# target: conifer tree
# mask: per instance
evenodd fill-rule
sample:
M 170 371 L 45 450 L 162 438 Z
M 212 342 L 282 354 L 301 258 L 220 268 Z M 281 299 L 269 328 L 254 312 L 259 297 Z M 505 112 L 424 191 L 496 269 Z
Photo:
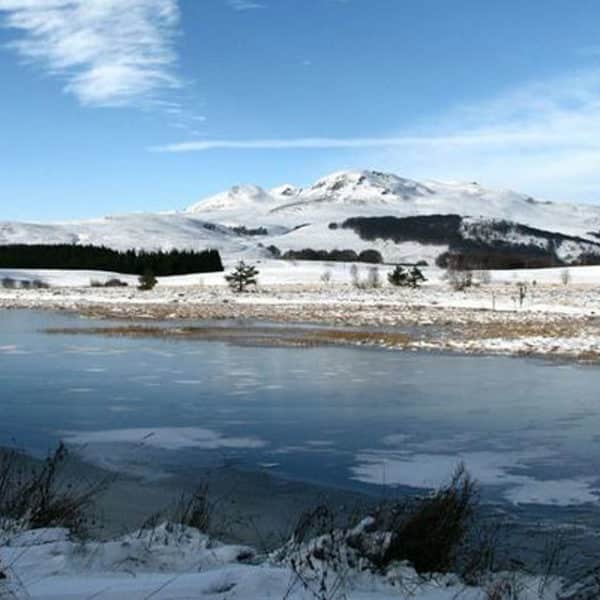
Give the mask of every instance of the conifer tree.
M 256 285 L 259 272 L 254 265 L 248 264 L 241 260 L 236 266 L 233 272 L 225 276 L 225 278 L 232 290 L 238 293 L 244 292 L 249 285 Z
M 139 277 L 139 282 L 138 289 L 144 291 L 148 291 L 153 289 L 157 285 L 157 280 L 152 271 L 148 269 L 144 273 L 144 274 Z
M 394 270 L 388 274 L 388 280 L 392 285 L 400 287 L 406 287 L 417 288 L 422 283 L 426 281 L 426 279 L 420 269 L 415 266 L 409 271 L 405 269 L 400 265 L 397 265 Z

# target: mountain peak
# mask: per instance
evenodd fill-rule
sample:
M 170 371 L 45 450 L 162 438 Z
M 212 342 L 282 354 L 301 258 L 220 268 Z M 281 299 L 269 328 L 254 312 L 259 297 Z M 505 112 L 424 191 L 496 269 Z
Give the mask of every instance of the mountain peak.
M 349 171 L 339 171 L 318 180 L 308 191 L 314 194 L 333 194 L 339 196 L 350 194 L 365 199 L 369 197 L 374 199 L 380 196 L 391 195 L 406 196 L 423 195 L 431 192 L 427 187 L 413 180 L 402 178 L 394 174 L 370 170 L 351 170 Z
M 262 188 L 254 185 L 236 185 L 226 191 L 202 200 L 187 208 L 186 212 L 193 213 L 199 213 L 216 210 L 223 211 L 242 209 L 246 209 L 254 207 L 274 203 L 273 197 Z

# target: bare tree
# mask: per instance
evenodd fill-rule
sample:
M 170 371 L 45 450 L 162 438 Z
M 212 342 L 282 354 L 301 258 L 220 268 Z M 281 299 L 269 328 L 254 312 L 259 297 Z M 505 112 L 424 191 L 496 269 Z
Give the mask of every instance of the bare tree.
M 358 266 L 354 263 L 350 266 L 350 273 L 351 281 L 354 286 L 358 286 L 359 284 L 359 270 Z
M 326 269 L 322 274 L 320 278 L 322 283 L 326 285 L 330 284 L 332 280 L 332 273 L 330 269 Z
M 379 268 L 375 266 L 373 267 L 369 267 L 367 275 L 367 279 L 366 283 L 368 288 L 378 288 L 382 285 Z
M 567 285 L 571 282 L 571 274 L 569 270 L 565 269 L 561 271 L 560 275 L 561 283 L 566 286 Z

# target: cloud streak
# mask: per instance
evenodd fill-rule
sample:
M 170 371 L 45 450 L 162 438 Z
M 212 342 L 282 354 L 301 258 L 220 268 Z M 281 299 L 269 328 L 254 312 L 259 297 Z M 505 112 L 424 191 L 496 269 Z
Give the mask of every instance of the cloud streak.
M 16 32 L 16 39 L 8 45 L 25 61 L 39 66 L 48 74 L 66 79 L 64 90 L 77 97 L 81 104 L 91 106 L 119 106 L 143 103 L 165 89 L 177 88 L 182 84 L 175 73 L 176 55 L 173 46 L 179 23 L 178 0 L 0 0 L 0 25 Z
M 261 9 L 266 8 L 266 5 L 260 2 L 253 0 L 227 0 L 227 4 L 233 9 L 237 11 L 245 11 L 250 10 Z
M 387 136 L 338 138 L 334 137 L 312 137 L 271 139 L 195 140 L 156 147 L 154 151 L 177 153 L 223 150 L 239 151 L 280 150 L 332 151 L 331 158 L 324 159 L 329 167 L 337 168 L 351 161 L 353 167 L 386 169 L 412 177 L 427 178 L 477 180 L 490 185 L 516 187 L 535 194 L 552 198 L 579 200 L 600 200 L 600 69 L 588 69 L 551 80 L 528 83 L 477 104 L 459 106 L 441 115 L 432 116 L 411 130 Z M 345 151 L 344 157 L 335 159 L 334 150 Z
M 322 149 L 354 149 L 377 148 L 410 147 L 459 147 L 478 146 L 483 144 L 492 145 L 500 145 L 510 143 L 546 143 L 561 139 L 551 133 L 518 131 L 508 132 L 481 131 L 473 134 L 434 136 L 377 137 L 353 138 L 333 138 L 321 137 L 276 139 L 226 140 L 210 140 L 185 142 L 153 147 L 151 151 L 173 153 L 202 152 L 221 149 L 240 150 Z M 590 145 L 595 141 L 590 138 Z

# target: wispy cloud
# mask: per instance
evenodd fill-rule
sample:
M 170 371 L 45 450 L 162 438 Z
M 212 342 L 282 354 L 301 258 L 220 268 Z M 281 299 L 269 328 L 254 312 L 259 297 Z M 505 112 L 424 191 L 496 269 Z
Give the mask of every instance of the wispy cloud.
M 325 137 L 303 138 L 236 140 L 213 140 L 185 142 L 150 148 L 153 151 L 174 153 L 199 152 L 220 149 L 247 150 L 311 149 L 351 149 L 374 148 L 452 146 L 467 146 L 480 145 L 484 143 L 497 145 L 512 142 L 537 142 L 548 141 L 552 137 L 535 132 L 484 132 L 474 135 L 423 136 L 356 138 L 329 138 Z
M 181 83 L 175 72 L 176 55 L 173 46 L 179 22 L 178 0 L 0 0 L 0 25 L 16 31 L 16 39 L 8 45 L 23 59 L 40 66 L 49 74 L 66 78 L 65 91 L 74 94 L 82 104 L 94 106 L 130 105 L 146 101 L 162 90 L 176 88 Z
M 363 154 L 363 160 L 373 161 L 380 167 L 408 173 L 418 177 L 434 176 L 439 178 L 474 179 L 491 185 L 512 186 L 550 199 L 600 200 L 600 69 L 587 69 L 544 81 L 531 82 L 477 104 L 458 107 L 421 129 L 426 134 L 435 131 L 437 140 L 428 146 L 416 144 L 402 150 L 384 149 L 368 157 Z M 455 135 L 469 137 L 474 142 L 458 147 L 450 145 L 444 140 Z
M 488 184 L 515 187 L 550 198 L 585 199 L 600 199 L 600 70 L 591 69 L 551 80 L 529 83 L 478 104 L 460 106 L 442 115 L 435 116 L 410 131 L 388 136 L 339 138 L 315 137 L 279 139 L 225 140 L 196 140 L 157 147 L 152 150 L 166 152 L 203 152 L 220 149 L 241 150 L 280 150 L 284 149 L 347 150 L 342 161 L 347 166 L 349 159 L 356 166 L 389 169 L 412 177 L 478 180 Z M 334 165 L 336 161 L 327 159 L 327 165 Z
M 243 11 L 266 8 L 266 5 L 264 3 L 253 0 L 227 0 L 227 4 L 233 9 L 237 11 Z

